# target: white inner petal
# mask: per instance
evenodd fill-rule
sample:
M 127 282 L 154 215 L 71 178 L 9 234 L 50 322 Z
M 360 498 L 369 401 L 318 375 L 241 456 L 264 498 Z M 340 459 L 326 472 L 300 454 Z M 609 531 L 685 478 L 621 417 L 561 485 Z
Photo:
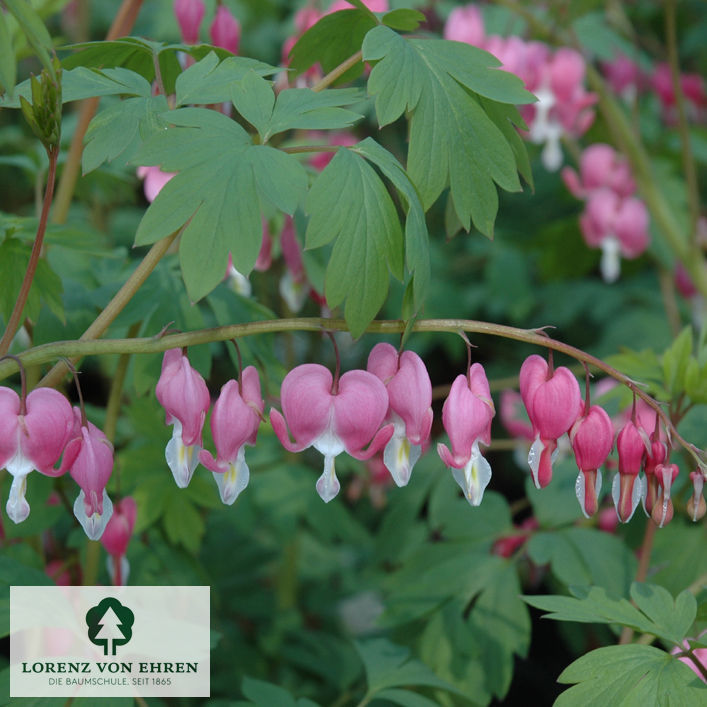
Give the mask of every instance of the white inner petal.
M 113 505 L 104 487 L 103 492 L 103 514 L 93 513 L 90 517 L 86 515 L 85 506 L 85 495 L 83 490 L 81 490 L 73 506 L 74 515 L 80 523 L 89 539 L 94 540 L 99 540 L 102 535 L 105 528 L 113 513 Z
M 193 445 L 187 446 L 183 444 L 182 437 L 182 426 L 179 420 L 175 419 L 174 424 L 173 435 L 166 447 L 165 452 L 165 457 L 176 483 L 179 488 L 186 488 L 190 483 L 193 473 L 199 462 L 198 457 L 201 447 L 197 445 Z
M 421 445 L 411 445 L 405 435 L 404 430 L 400 434 L 396 425 L 394 434 L 386 445 L 383 457 L 384 463 L 394 481 L 398 487 L 403 487 L 407 485 L 410 479 L 412 470 L 415 464 L 419 459 L 421 455 Z
M 463 469 L 452 468 L 452 474 L 455 480 L 462 489 L 466 498 L 472 506 L 479 506 L 482 501 L 484 491 L 490 481 L 492 474 L 491 468 L 488 462 L 479 451 L 478 441 L 473 443 L 471 457 Z
M 249 469 L 245 460 L 245 450 L 243 446 L 238 451 L 236 463 L 230 463 L 227 471 L 223 473 L 211 472 L 219 489 L 220 498 L 225 505 L 232 505 L 235 501 L 240 493 L 246 488 L 249 482 Z
M 536 488 L 540 489 L 538 477 L 540 461 L 541 456 L 544 446 L 538 434 L 529 450 L 527 462 L 530 468 L 533 481 Z
M 6 506 L 7 515 L 16 524 L 25 520 L 28 516 L 30 512 L 30 507 L 25 497 L 27 474 L 23 475 L 15 475 L 12 482 L 8 499 Z
M 316 483 L 316 488 L 318 493 L 324 502 L 327 503 L 333 499 L 339 493 L 340 485 L 335 472 L 335 457 L 331 455 L 325 455 L 324 462 L 324 471 Z
M 614 236 L 608 236 L 602 240 L 601 245 L 602 253 L 600 265 L 600 271 L 605 282 L 610 283 L 617 281 L 620 275 L 621 260 L 620 247 L 620 241 Z

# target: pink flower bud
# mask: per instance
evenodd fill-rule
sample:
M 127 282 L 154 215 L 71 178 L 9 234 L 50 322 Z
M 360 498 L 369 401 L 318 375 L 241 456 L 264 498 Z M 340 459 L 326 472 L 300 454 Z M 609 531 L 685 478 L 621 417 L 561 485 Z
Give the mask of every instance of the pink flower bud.
M 551 482 L 553 454 L 557 447 L 557 439 L 567 432 L 576 420 L 581 408 L 581 396 L 578 383 L 574 375 L 565 367 L 556 368 L 551 374 L 546 360 L 539 355 L 530 355 L 523 364 L 520 373 L 520 392 L 535 433 L 535 440 L 529 452 L 528 461 L 536 488 L 543 488 Z
M 664 462 L 667 456 L 667 448 L 666 444 L 658 439 L 655 439 L 650 446 L 650 452 L 647 453 L 644 467 L 646 486 L 644 505 L 645 512 L 650 515 L 659 494 L 659 484 L 654 472 L 656 467 Z
M 203 450 L 199 453 L 199 460 L 207 468 L 211 470 L 218 486 L 222 502 L 228 505 L 233 504 L 241 491 L 245 489 L 249 481 L 249 469 L 246 462 L 244 445 L 254 445 L 264 406 L 258 374 L 254 367 L 249 366 L 243 370 L 240 389 L 237 380 L 230 380 L 222 388 L 219 397 L 214 406 L 211 418 L 211 429 L 217 452 L 216 460 L 209 451 Z
M 661 528 L 672 520 L 674 510 L 671 498 L 670 499 L 672 485 L 679 473 L 679 467 L 675 464 L 660 464 L 656 466 L 654 474 L 658 481 L 659 489 L 659 495 L 651 512 L 651 516 L 654 522 Z
M 227 50 L 233 54 L 237 54 L 238 52 L 241 30 L 240 24 L 238 21 L 225 6 L 220 4 L 217 9 L 212 23 L 210 27 L 210 35 L 213 45 Z
M 619 432 L 616 441 L 619 463 L 619 472 L 614 478 L 612 489 L 612 495 L 619 520 L 624 523 L 629 521 L 640 501 L 645 495 L 644 481 L 638 475 L 642 467 L 644 456 L 649 451 L 649 441 L 644 429 L 636 426 L 630 419 Z
M 577 465 L 580 471 L 576 484 L 576 493 L 585 517 L 590 517 L 596 512 L 598 505 L 598 496 L 601 485 L 601 472 L 600 468 L 605 462 L 613 446 L 613 425 L 607 413 L 600 406 L 591 406 L 588 412 L 579 418 L 572 427 L 569 434 L 574 452 Z
M 707 512 L 707 505 L 703 493 L 705 478 L 701 471 L 697 470 L 690 473 L 690 479 L 693 485 L 693 493 L 687 503 L 687 512 L 690 518 L 695 522 L 705 516 Z
M 448 17 L 444 27 L 444 39 L 462 42 L 478 47 L 484 47 L 485 31 L 483 19 L 480 11 L 477 6 L 470 4 L 470 5 L 455 7 Z
M 312 446 L 324 455 L 324 470 L 316 485 L 318 493 L 326 503 L 338 494 L 340 487 L 335 471 L 334 460 L 343 451 L 360 460 L 368 459 L 387 444 L 393 433 L 393 424 L 379 429 L 388 409 L 388 396 L 384 384 L 373 374 L 360 370 L 349 371 L 339 378 L 337 389 L 333 389 L 333 377 L 328 369 L 318 364 L 303 364 L 289 372 L 283 382 L 281 392 L 282 414 L 272 408 L 270 415 L 272 426 L 279 440 L 288 451 L 297 452 Z M 288 435 L 288 426 L 295 440 L 291 442 Z M 363 449 L 370 442 L 369 449 Z
M 136 519 L 137 507 L 135 500 L 131 497 L 127 496 L 122 499 L 114 505 L 114 512 L 107 524 L 101 539 L 101 543 L 110 555 L 118 557 L 125 555 L 132 535 Z
M 443 443 L 437 444 L 437 451 L 443 462 L 452 469 L 452 474 L 470 504 L 476 506 L 480 505 L 484 491 L 490 480 L 492 474 L 490 466 L 479 450 L 479 443 L 490 444 L 491 421 L 495 413 L 485 372 L 482 364 L 476 363 L 471 366 L 467 375 L 459 375 L 453 383 L 443 407 L 443 424 L 451 442 L 452 452 Z
M 165 352 L 162 365 L 162 372 L 155 390 L 156 396 L 166 412 L 166 424 L 174 424 L 172 439 L 168 442 L 165 454 L 167 462 L 177 484 L 181 488 L 187 487 L 198 463 L 198 456 L 202 443 L 202 429 L 210 403 L 209 393 L 204 380 L 198 372 L 191 367 L 187 358 L 180 349 L 172 349 Z
M 27 476 L 34 469 L 48 476 L 56 476 L 65 472 L 54 468 L 54 464 L 58 461 L 73 430 L 74 422 L 71 406 L 64 396 L 51 388 L 37 388 L 28 395 L 23 408 L 21 399 L 14 390 L 0 386 L 0 469 L 5 468 L 13 478 L 6 507 L 8 515 L 15 523 L 23 522 L 29 514 L 30 507 L 25 497 Z
M 368 357 L 367 370 L 377 376 L 386 386 L 389 399 L 389 405 L 386 420 L 394 424 L 394 432 L 384 451 L 384 462 L 396 484 L 400 487 L 407 485 L 414 465 L 421 455 L 422 447 L 429 438 L 433 417 L 431 405 L 432 393 L 430 378 L 423 361 L 417 354 L 411 351 L 405 351 L 399 354 L 391 344 L 381 343 L 375 346 Z
M 635 96 L 636 90 L 641 82 L 641 73 L 637 63 L 623 54 L 618 54 L 612 61 L 602 64 L 602 69 L 609 84 L 614 92 L 628 99 Z
M 199 31 L 202 20 L 205 13 L 205 6 L 203 0 L 175 0 L 174 5 L 174 12 L 181 31 L 184 42 L 188 44 L 195 44 L 199 42 Z
M 113 512 L 113 507 L 105 489 L 113 469 L 113 446 L 102 431 L 89 421 L 83 422 L 80 408 L 74 407 L 74 429 L 72 437 L 67 444 L 60 470 L 63 474 L 68 468 L 72 477 L 81 489 L 72 509 L 90 540 L 99 540 Z

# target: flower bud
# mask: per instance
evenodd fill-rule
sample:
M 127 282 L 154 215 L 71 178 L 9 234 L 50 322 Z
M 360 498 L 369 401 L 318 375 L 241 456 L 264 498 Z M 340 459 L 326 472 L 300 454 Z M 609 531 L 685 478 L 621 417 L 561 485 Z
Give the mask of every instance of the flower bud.
M 672 519 L 674 510 L 672 502 L 670 497 L 672 485 L 680 470 L 676 464 L 660 464 L 656 466 L 654 473 L 659 485 L 659 496 L 651 512 L 651 516 L 654 522 L 661 528 Z
M 703 474 L 698 470 L 690 473 L 690 478 L 693 485 L 693 494 L 687 502 L 687 512 L 691 519 L 695 522 L 703 517 L 707 512 L 707 505 L 703 496 L 704 480 Z
M 219 5 L 217 9 L 212 23 L 210 27 L 210 36 L 214 45 L 225 49 L 234 54 L 238 53 L 239 44 L 241 33 L 240 23 L 238 21 L 224 5 Z

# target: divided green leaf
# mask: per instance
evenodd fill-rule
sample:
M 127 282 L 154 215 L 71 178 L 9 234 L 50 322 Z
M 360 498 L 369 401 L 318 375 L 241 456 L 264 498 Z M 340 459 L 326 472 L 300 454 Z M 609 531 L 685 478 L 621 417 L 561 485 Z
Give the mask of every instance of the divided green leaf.
M 533 96 L 524 89 L 520 80 L 512 74 L 494 69 L 501 64 L 491 55 L 470 45 L 442 40 L 404 39 L 387 27 L 379 26 L 367 33 L 363 46 L 363 59 L 376 62 L 368 81 L 368 93 L 376 97 L 376 112 L 380 126 L 390 123 L 405 113 L 410 115 L 410 145 L 408 159 L 408 173 L 420 192 L 424 209 L 429 208 L 445 187 L 450 186 L 456 212 L 467 231 L 471 220 L 477 228 L 488 236 L 492 235 L 498 199 L 494 183 L 509 191 L 521 190 L 517 169 L 530 173 L 522 158 L 518 161 L 505 134 L 514 115 L 499 113 L 494 117 L 502 122 L 498 126 L 481 104 L 481 98 L 506 104 L 532 102 Z M 523 145 L 514 141 L 516 151 Z
M 329 307 L 336 307 L 346 300 L 344 312 L 353 337 L 360 336 L 381 307 L 388 293 L 389 272 L 402 281 L 403 274 L 403 252 L 401 227 L 395 207 L 383 183 L 374 170 L 360 155 L 341 147 L 332 160 L 317 178 L 310 190 L 305 205 L 310 218 L 305 238 L 307 248 L 317 248 L 335 242 L 326 272 L 325 293 Z
M 163 116 L 175 127 L 159 132 L 142 147 L 133 161 L 141 164 L 162 166 L 163 171 L 179 172 L 161 191 L 144 215 L 136 235 L 136 245 L 150 244 L 185 226 L 180 245 L 180 263 L 190 298 L 195 301 L 207 294 L 224 278 L 229 251 L 236 269 L 247 275 L 255 263 L 262 240 L 260 205 L 261 199 L 291 215 L 302 200 L 307 187 L 306 172 L 296 158 L 268 146 L 254 145 L 246 131 L 234 121 L 217 112 L 199 108 L 182 108 Z

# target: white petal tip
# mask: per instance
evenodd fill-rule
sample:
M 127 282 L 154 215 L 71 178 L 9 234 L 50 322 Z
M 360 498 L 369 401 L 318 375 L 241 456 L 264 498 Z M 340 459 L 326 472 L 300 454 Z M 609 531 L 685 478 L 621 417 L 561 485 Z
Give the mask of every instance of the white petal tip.
M 99 540 L 113 512 L 113 505 L 104 488 L 103 493 L 103 514 L 95 513 L 88 517 L 85 510 L 85 495 L 82 489 L 75 501 L 73 508 L 74 514 L 84 530 L 88 538 L 95 541 Z

